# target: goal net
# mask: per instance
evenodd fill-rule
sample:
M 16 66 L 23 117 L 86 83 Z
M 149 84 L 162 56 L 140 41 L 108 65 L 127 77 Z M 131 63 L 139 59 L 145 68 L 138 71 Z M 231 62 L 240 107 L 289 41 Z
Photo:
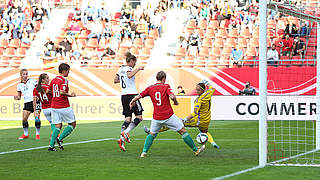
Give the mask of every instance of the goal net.
M 320 2 L 309 0 L 303 1 L 299 4 L 279 3 L 275 3 L 271 2 L 266 5 L 266 16 L 260 15 L 260 45 L 259 49 L 260 57 L 259 91 L 260 95 L 260 155 L 259 159 L 261 165 L 296 166 L 320 166 L 320 130 L 319 119 L 316 114 L 319 105 L 318 100 L 319 92 L 319 66 L 317 62 L 317 51 L 319 39 L 316 32 L 319 31 L 320 13 Z M 261 43 L 267 45 L 267 47 L 262 47 Z M 278 53 L 278 57 L 274 56 Z

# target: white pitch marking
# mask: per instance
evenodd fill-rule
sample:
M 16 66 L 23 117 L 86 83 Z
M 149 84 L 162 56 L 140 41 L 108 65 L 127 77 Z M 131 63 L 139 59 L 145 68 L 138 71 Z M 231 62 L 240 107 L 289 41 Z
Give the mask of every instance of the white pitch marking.
M 256 166 L 254 167 L 240 171 L 234 173 L 219 177 L 211 179 L 214 180 L 220 180 L 232 177 L 238 175 L 249 172 L 250 171 L 257 170 L 255 169 L 263 168 L 263 166 Z

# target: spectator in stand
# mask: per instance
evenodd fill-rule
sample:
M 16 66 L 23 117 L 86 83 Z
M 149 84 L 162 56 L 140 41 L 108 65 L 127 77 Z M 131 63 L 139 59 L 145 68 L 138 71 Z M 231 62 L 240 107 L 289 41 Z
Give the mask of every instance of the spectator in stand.
M 24 30 L 26 30 L 26 32 L 27 32 L 29 36 L 31 41 L 34 40 L 35 34 L 35 29 L 33 23 L 32 24 L 31 20 L 26 20 L 26 22 L 24 26 Z
M 24 43 L 26 45 L 30 45 L 31 41 L 28 34 L 26 30 L 25 29 L 22 35 L 21 42 L 22 43 Z
M 21 39 L 22 35 L 22 27 L 23 23 L 21 19 L 17 13 L 15 13 L 14 16 L 13 20 L 10 22 L 14 25 L 14 29 L 12 31 L 12 38 L 15 39 Z
M 276 45 L 274 44 L 273 43 L 271 49 L 269 46 L 269 50 L 267 52 L 267 60 L 268 64 L 275 65 L 278 63 L 279 59 L 279 55 L 277 51 L 276 50 Z
M 232 48 L 231 57 L 231 64 L 241 65 L 243 62 L 243 52 L 238 46 L 237 44 L 237 46 Z
M 232 8 L 228 3 L 228 1 L 224 1 L 224 3 L 223 7 L 221 7 L 219 11 L 220 11 L 220 16 L 219 14 L 217 18 L 219 23 L 220 24 L 222 20 L 227 19 L 231 20 L 230 19 L 233 12 Z
M 97 39 L 99 43 L 99 39 L 100 40 L 103 28 L 102 24 L 101 24 L 100 20 L 95 19 L 93 23 L 89 23 L 89 26 L 88 24 L 87 29 L 91 31 L 89 35 L 88 34 L 88 38 L 97 38 Z
M 77 42 L 79 41 L 75 41 L 72 45 L 72 50 L 70 52 L 70 58 L 71 60 L 75 60 L 77 61 L 79 60 L 81 56 L 81 52 L 82 46 L 80 43 Z
M 46 44 L 45 42 L 44 49 L 45 47 L 44 52 L 45 56 L 48 56 L 55 57 L 56 53 L 56 48 L 54 42 L 50 39 L 52 38 L 48 37 L 47 40 Z
M 59 53 L 64 57 L 70 57 L 70 52 L 72 48 L 72 41 L 70 40 L 66 37 L 64 37 L 63 41 L 60 42 L 57 47 L 60 49 L 58 49 L 58 53 Z
M 209 10 L 207 5 L 200 4 L 200 9 L 199 7 L 200 11 L 199 16 L 200 20 L 204 19 L 208 21 L 209 21 Z
M 292 51 L 293 42 L 293 38 L 290 38 L 289 34 L 287 34 L 283 40 L 282 38 L 282 43 L 283 45 L 282 50 L 283 56 L 290 56 L 290 55 Z
M 189 42 L 188 52 L 189 50 L 188 54 L 194 56 L 194 57 L 198 55 L 200 42 L 200 37 L 197 31 L 195 30 L 193 30 L 193 32 L 189 37 L 188 43 Z
M 300 28 L 299 29 L 299 33 L 298 33 L 300 37 L 305 37 L 306 36 L 308 32 L 308 28 L 305 22 L 302 22 Z
M 156 11 L 155 9 L 154 14 L 155 15 L 151 16 L 151 28 L 153 29 L 157 29 L 158 31 L 159 36 L 161 36 L 162 29 L 161 20 L 162 22 L 162 17 L 157 9 Z
M 185 91 L 183 89 L 181 85 L 180 84 L 177 88 L 177 95 L 185 95 Z
M 2 38 L 9 39 L 11 37 L 11 33 L 9 24 L 8 23 L 5 19 L 3 19 L 1 25 L 0 30 L 1 28 L 2 35 L 1 33 L 0 39 L 4 39 Z
M 294 25 L 291 21 L 290 23 L 286 25 L 286 27 L 284 31 L 285 34 L 289 34 L 291 36 L 289 37 L 294 37 L 298 35 L 298 28 L 297 28 L 295 23 Z
M 296 36 L 293 43 L 293 56 L 295 56 L 300 55 L 301 57 L 301 59 L 304 55 L 304 51 L 306 47 L 305 42 L 302 40 L 301 40 L 299 36 Z
M 33 12 L 34 16 L 34 20 L 37 21 L 43 21 L 43 17 L 47 14 L 45 14 L 45 10 L 42 8 L 40 4 L 37 4 L 35 9 L 34 10 L 34 14 Z
M 82 13 L 80 4 L 79 3 L 75 5 L 77 6 L 74 8 L 74 20 L 78 21 L 81 20 L 82 20 Z

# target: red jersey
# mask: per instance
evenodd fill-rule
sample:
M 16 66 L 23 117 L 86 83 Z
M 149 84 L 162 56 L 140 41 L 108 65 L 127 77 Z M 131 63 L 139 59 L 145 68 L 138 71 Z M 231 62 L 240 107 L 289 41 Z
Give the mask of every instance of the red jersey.
M 52 94 L 52 100 L 51 107 L 53 108 L 57 108 L 57 109 L 61 108 L 65 108 L 70 107 L 69 101 L 67 96 L 61 95 L 60 92 L 62 90 L 64 90 L 67 94 L 69 90 L 68 84 L 68 80 L 61 76 L 57 76 L 51 81 L 49 89 L 51 90 Z
M 148 87 L 142 92 L 141 91 L 140 96 L 144 97 L 146 96 L 150 96 L 151 99 L 154 107 L 153 119 L 158 120 L 163 120 L 168 119 L 174 114 L 170 103 L 169 96 L 171 94 L 173 94 L 172 90 L 168 84 L 158 83 L 155 84 Z
M 47 84 L 43 84 L 41 85 L 45 92 L 38 92 L 36 88 L 34 88 L 33 92 L 33 96 L 36 97 L 38 97 L 40 99 L 42 108 L 43 109 L 51 108 L 52 96 L 53 95 L 49 93 L 47 94 L 45 93 L 46 91 L 49 87 L 49 85 Z

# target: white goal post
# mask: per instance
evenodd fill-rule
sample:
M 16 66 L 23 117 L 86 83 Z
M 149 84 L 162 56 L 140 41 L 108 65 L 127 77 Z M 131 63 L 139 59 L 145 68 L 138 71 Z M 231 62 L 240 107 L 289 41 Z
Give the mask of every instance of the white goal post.
M 293 6 L 280 3 L 267 3 L 267 1 L 259 1 L 259 58 L 259 127 L 259 166 L 273 165 L 284 166 L 320 166 L 320 110 L 320 34 L 320 18 L 309 14 L 304 13 L 305 8 L 298 8 Z M 294 123 L 287 120 L 277 120 L 282 121 L 280 126 L 270 130 L 274 133 L 274 137 L 278 137 L 283 141 L 289 141 L 289 143 L 279 147 L 279 151 L 282 155 L 280 159 L 275 159 L 272 161 L 268 160 L 268 146 L 272 146 L 268 143 L 268 111 L 267 106 L 268 88 L 267 90 L 268 83 L 268 79 L 267 51 L 267 14 L 268 8 L 284 14 L 288 16 L 292 16 L 301 19 L 317 23 L 316 63 L 316 94 L 310 98 L 316 98 L 316 116 L 314 120 L 302 123 L 300 120 Z M 304 137 L 298 133 L 303 130 L 299 128 L 304 128 Z M 302 161 L 298 158 L 304 156 L 309 156 Z M 300 146 L 306 146 L 307 148 L 301 150 Z M 286 155 L 283 155 L 288 151 L 293 150 Z M 293 131 L 289 128 L 293 127 L 296 129 Z M 285 150 L 284 146 L 288 146 L 288 150 Z M 292 161 L 292 159 L 299 159 L 299 160 Z M 315 131 L 309 133 L 306 131 Z M 274 142 L 272 145 L 277 146 Z M 313 146 L 312 150 L 308 149 Z M 281 133 L 277 134 L 276 133 L 281 131 Z M 274 122 L 276 125 L 278 122 Z M 294 137 L 288 137 L 294 135 Z M 287 136 L 285 137 L 279 137 L 281 136 Z M 319 154 L 315 154 L 317 151 Z M 279 98 L 281 98 L 280 94 Z

